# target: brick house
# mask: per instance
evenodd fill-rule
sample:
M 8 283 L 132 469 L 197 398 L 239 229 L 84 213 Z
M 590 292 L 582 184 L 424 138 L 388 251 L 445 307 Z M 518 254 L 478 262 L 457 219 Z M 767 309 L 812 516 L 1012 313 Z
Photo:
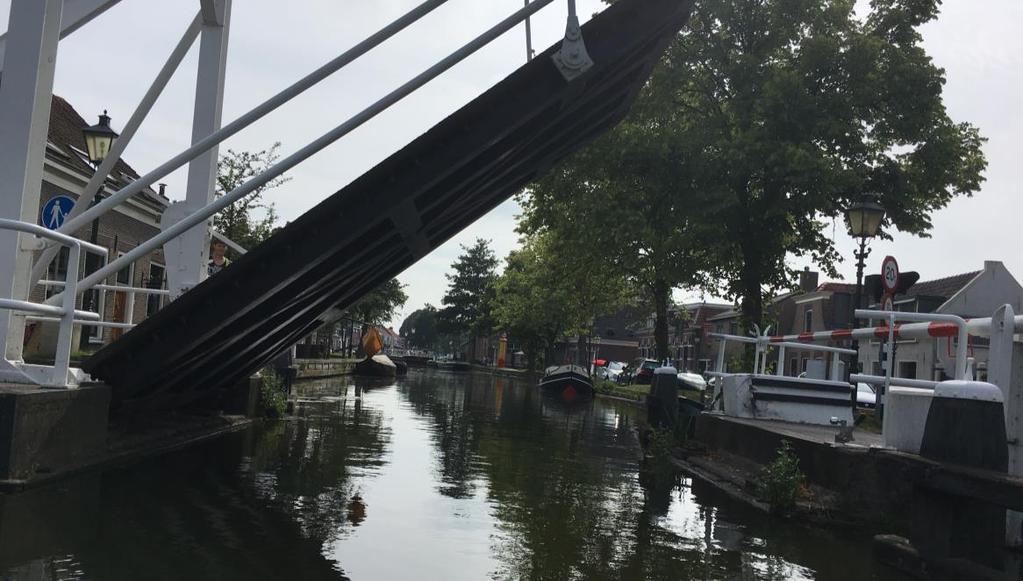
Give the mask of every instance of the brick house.
M 51 198 L 62 194 L 76 200 L 95 171 L 88 157 L 82 129 L 90 125 L 64 98 L 54 95 L 52 100 L 40 201 L 40 224 L 42 219 L 42 209 Z M 160 218 L 170 201 L 161 193 L 147 188 L 85 227 L 73 233 L 75 237 L 107 248 L 109 261 L 128 251 L 159 232 Z M 101 311 L 104 321 L 138 323 L 163 306 L 166 297 L 112 291 L 87 291 L 79 298 L 79 308 Z M 111 286 L 166 288 L 166 268 L 162 250 L 156 250 L 105 281 Z M 52 354 L 58 325 L 52 323 L 30 322 L 26 328 L 26 357 L 43 357 Z M 123 329 L 90 326 L 76 327 L 74 350 L 93 350 L 123 334 Z M 139 174 L 121 159 L 115 166 L 102 188 L 101 195 L 107 196 L 138 178 Z M 45 279 L 63 281 L 67 267 L 68 253 L 66 247 L 49 267 Z M 79 265 L 80 279 L 104 265 L 102 257 L 84 251 Z M 59 290 L 52 286 L 38 285 L 31 290 L 30 300 L 41 301 Z
M 670 309 L 668 313 L 668 334 L 669 356 L 674 366 L 692 372 L 703 373 L 712 367 L 716 351 L 710 350 L 710 344 L 705 334 L 713 330 L 711 319 L 732 309 L 732 305 L 720 303 L 710 303 L 704 301 L 684 304 L 676 309 Z M 657 354 L 654 332 L 655 318 L 649 317 L 642 328 L 636 332 L 641 357 L 656 358 Z
M 983 269 L 917 283 L 893 300 L 894 310 L 907 312 L 955 314 L 965 318 L 988 317 L 1002 304 L 1009 303 L 1018 311 L 1023 308 L 1023 288 L 1001 262 L 985 261 Z M 775 318 L 779 323 L 778 334 L 793 335 L 806 332 L 819 332 L 850 327 L 856 285 L 847 283 L 826 282 L 811 290 L 803 290 L 774 303 Z M 914 339 L 897 340 L 894 374 L 898 377 L 939 381 L 949 377 L 945 372 L 954 349 L 954 340 L 921 341 Z M 796 375 L 805 371 L 811 374 L 829 368 L 834 354 L 809 350 L 792 351 L 786 354 L 785 375 Z M 880 343 L 875 340 L 859 342 L 859 360 L 867 373 L 882 375 L 879 355 Z M 983 338 L 971 338 L 970 356 L 974 358 L 979 378 L 986 377 L 987 341 Z M 808 287 L 816 282 L 816 274 L 805 270 L 801 277 L 801 286 Z M 855 327 L 883 324 L 881 321 L 855 321 Z M 832 343 L 840 347 L 851 347 L 851 341 Z M 849 365 L 851 357 L 841 356 L 845 365 Z M 879 309 L 880 305 L 871 303 L 870 308 Z
M 781 293 L 771 298 L 764 305 L 766 317 L 773 322 L 772 333 L 787 332 L 796 321 L 797 313 L 801 315 L 800 300 L 804 300 L 822 289 L 818 285 L 819 274 L 806 268 L 799 274 L 799 285 L 797 290 Z M 708 318 L 707 322 L 711 332 L 734 335 L 748 336 L 750 330 L 742 328 L 740 323 L 741 313 L 738 308 L 731 308 Z M 733 341 L 726 343 L 725 365 L 742 357 L 745 349 L 743 344 Z M 719 351 L 720 339 L 711 338 L 705 345 L 710 359 L 710 369 L 714 366 Z M 812 325 L 824 324 L 822 314 L 810 321 Z M 800 360 L 793 363 L 798 367 L 804 364 Z M 812 359 L 813 355 L 801 355 L 799 356 Z M 727 369 L 727 371 L 738 372 L 740 369 Z M 827 293 L 829 299 L 832 293 Z M 812 297 L 809 302 L 814 303 Z

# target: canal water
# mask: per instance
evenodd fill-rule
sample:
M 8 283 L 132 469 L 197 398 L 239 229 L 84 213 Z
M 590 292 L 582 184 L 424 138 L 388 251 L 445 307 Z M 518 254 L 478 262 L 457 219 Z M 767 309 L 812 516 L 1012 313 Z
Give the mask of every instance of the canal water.
M 576 579 L 681 580 L 897 579 L 894 573 L 872 562 L 868 537 L 789 523 L 764 516 L 686 478 L 654 492 L 641 485 L 635 429 L 642 412 L 634 406 L 601 400 L 571 409 L 547 400 L 531 385 L 508 379 L 415 370 L 395 385 L 342 378 L 299 385 L 296 419 L 263 425 L 131 467 L 87 475 L 18 495 L 0 497 L 0 579 L 84 579 L 107 580 L 171 579 L 432 580 Z

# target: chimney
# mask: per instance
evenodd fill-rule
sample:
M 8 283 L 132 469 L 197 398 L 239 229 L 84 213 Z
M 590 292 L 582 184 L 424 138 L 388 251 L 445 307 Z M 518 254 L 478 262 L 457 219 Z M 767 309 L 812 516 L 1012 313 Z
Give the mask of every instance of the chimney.
M 819 273 L 815 271 L 811 271 L 808 266 L 800 273 L 799 280 L 799 288 L 804 292 L 812 292 L 816 290 L 818 286 L 818 281 Z

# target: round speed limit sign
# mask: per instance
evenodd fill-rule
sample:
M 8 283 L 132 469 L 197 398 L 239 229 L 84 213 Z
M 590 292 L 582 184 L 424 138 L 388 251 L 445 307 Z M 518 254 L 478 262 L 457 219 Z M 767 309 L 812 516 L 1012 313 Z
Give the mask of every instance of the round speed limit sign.
M 899 275 L 898 265 L 895 258 L 891 256 L 886 256 L 882 263 L 881 281 L 884 289 L 887 293 L 894 294 L 896 288 L 898 283 Z

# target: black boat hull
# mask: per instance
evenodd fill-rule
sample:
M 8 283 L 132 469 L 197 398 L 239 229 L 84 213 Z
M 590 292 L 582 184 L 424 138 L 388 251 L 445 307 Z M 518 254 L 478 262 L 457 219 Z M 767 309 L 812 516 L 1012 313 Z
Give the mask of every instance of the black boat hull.
M 594 397 L 595 391 L 591 381 L 587 376 L 572 372 L 558 373 L 547 375 L 540 381 L 539 386 L 545 393 L 559 396 L 562 400 L 570 402 L 581 399 L 590 399 Z

